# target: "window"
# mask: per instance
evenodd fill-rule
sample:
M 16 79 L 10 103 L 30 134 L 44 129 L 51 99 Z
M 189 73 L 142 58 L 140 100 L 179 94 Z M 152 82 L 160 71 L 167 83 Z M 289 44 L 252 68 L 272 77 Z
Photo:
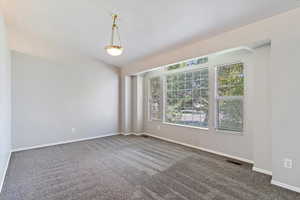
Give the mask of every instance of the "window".
M 200 58 L 191 60 L 184 62 L 179 63 L 172 65 L 171 65 L 167 67 L 167 71 L 173 70 L 181 68 L 189 67 L 201 64 L 207 63 L 208 61 L 208 57 L 203 57 L 205 58 Z
M 160 120 L 161 118 L 161 105 L 160 107 L 161 101 L 161 84 L 160 77 L 155 77 L 150 79 L 150 97 L 149 101 L 150 111 L 150 120 Z
M 210 84 L 214 84 L 209 79 L 209 67 L 214 68 L 214 66 L 209 66 L 208 57 L 203 57 L 181 62 L 181 63 L 166 66 L 155 73 L 150 72 L 149 91 L 149 97 L 148 101 L 149 109 L 149 120 L 159 120 L 168 123 L 192 127 L 208 128 L 209 123 L 214 124 L 215 129 L 232 132 L 243 132 L 244 126 L 244 86 L 245 88 L 244 65 L 242 62 L 229 64 L 224 64 L 217 66 L 213 72 L 215 84 L 213 90 L 215 96 L 210 96 Z M 210 102 L 215 102 L 215 118 L 209 117 Z
M 217 122 L 215 127 L 220 130 L 224 130 L 242 132 L 243 130 L 243 107 L 244 85 L 244 75 L 243 70 L 244 68 L 243 63 L 237 63 L 233 64 L 218 66 L 216 72 L 217 91 L 216 92 L 216 108 L 217 106 L 216 113 L 216 118 Z
M 169 123 L 194 126 L 207 128 L 208 126 L 208 68 L 203 68 L 196 71 L 191 72 L 187 71 L 178 73 L 173 73 L 166 76 L 166 94 L 165 121 Z

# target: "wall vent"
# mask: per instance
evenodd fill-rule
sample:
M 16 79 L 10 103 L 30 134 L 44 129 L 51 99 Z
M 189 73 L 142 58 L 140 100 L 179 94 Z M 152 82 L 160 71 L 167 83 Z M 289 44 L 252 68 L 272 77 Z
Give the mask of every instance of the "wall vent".
M 148 138 L 150 136 L 143 134 L 141 136 L 145 138 Z
M 237 161 L 231 160 L 230 160 L 226 160 L 226 162 L 236 165 L 241 166 L 243 164 Z

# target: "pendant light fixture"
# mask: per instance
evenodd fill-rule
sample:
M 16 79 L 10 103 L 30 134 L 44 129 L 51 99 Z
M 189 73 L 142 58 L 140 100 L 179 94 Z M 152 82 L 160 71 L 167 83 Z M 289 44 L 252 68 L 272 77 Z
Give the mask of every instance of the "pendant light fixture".
M 108 54 L 112 56 L 117 56 L 121 55 L 123 51 L 123 47 L 121 45 L 121 41 L 118 27 L 116 23 L 116 22 L 118 15 L 114 14 L 112 16 L 113 18 L 112 31 L 110 45 L 106 46 L 105 48 Z M 118 40 L 118 44 L 116 40 L 115 42 L 115 38 L 116 36 Z

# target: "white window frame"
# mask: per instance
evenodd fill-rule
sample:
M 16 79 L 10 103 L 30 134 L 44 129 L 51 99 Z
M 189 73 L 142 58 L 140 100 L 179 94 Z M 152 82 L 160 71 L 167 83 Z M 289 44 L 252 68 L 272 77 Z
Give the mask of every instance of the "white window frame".
M 217 132 L 226 133 L 243 134 L 243 133 L 245 130 L 245 105 L 246 85 L 246 75 L 245 71 L 246 65 L 244 62 L 240 61 L 235 61 L 237 62 L 225 63 L 219 65 L 215 65 L 214 70 L 214 86 L 215 84 L 214 91 L 214 127 L 216 131 Z M 242 64 L 243 66 L 244 83 L 243 94 L 245 95 L 241 96 L 219 96 L 218 91 L 218 75 L 217 71 L 219 67 L 227 66 L 229 65 L 233 65 L 236 64 Z M 230 130 L 220 129 L 218 126 L 219 121 L 218 120 L 218 100 L 234 100 L 237 99 L 242 100 L 242 108 L 243 116 L 242 123 L 243 121 L 242 127 L 242 131 Z
M 164 88 L 162 84 L 162 76 L 160 75 L 156 75 L 149 77 L 148 82 L 148 96 L 147 100 L 148 114 L 148 120 L 151 121 L 163 121 L 162 114 L 164 109 L 161 108 L 165 106 L 162 105 L 162 99 L 164 98 L 162 94 L 162 91 L 164 91 Z M 153 100 L 152 101 L 151 88 L 151 80 L 155 78 L 159 78 L 160 82 L 160 104 L 159 109 L 160 115 L 160 119 L 152 118 L 152 109 L 151 105 Z
M 192 128 L 196 129 L 209 130 L 210 124 L 212 123 L 210 120 L 210 116 L 208 119 L 208 126 L 206 127 L 200 127 L 196 126 L 179 124 L 168 122 L 166 120 L 166 115 L 165 117 L 166 109 L 166 103 L 167 85 L 166 78 L 168 75 L 186 72 L 194 72 L 202 70 L 206 68 L 208 69 L 208 93 L 209 103 L 210 105 L 211 101 L 210 90 L 211 90 L 210 81 L 210 75 L 209 64 L 208 62 L 206 63 L 197 65 L 197 66 L 182 68 L 171 70 L 168 71 L 167 69 L 169 65 L 164 67 L 164 72 L 162 72 L 163 88 L 162 86 L 163 92 L 163 117 L 162 117 L 164 125 L 165 124 L 172 125 L 176 126 Z M 209 104 L 208 106 L 208 115 L 210 115 L 210 106 Z M 181 61 L 184 62 L 186 61 Z
M 246 109 L 247 83 L 247 64 L 243 61 L 238 59 L 233 62 L 214 64 L 210 63 L 209 62 L 193 66 L 171 70 L 167 70 L 168 66 L 174 65 L 174 63 L 169 65 L 161 66 L 162 70 L 158 74 L 154 74 L 148 77 L 147 85 L 148 93 L 147 103 L 148 111 L 147 117 L 149 121 L 154 121 L 169 125 L 190 128 L 197 129 L 201 129 L 207 131 L 210 129 L 214 129 L 213 133 L 225 133 L 241 135 L 246 131 L 247 124 L 246 119 L 247 110 Z M 187 125 L 183 125 L 174 123 L 166 122 L 166 103 L 167 97 L 166 98 L 167 91 L 166 76 L 174 73 L 187 72 L 192 72 L 197 71 L 203 68 L 208 68 L 208 83 L 209 109 L 208 113 L 209 115 L 208 124 L 208 128 Z M 229 96 L 222 97 L 218 96 L 217 70 L 218 67 L 220 67 L 239 63 L 243 64 L 244 86 L 244 96 L 237 96 L 227 97 Z M 218 111 L 217 102 L 222 99 L 238 99 L 242 100 L 243 124 L 242 131 L 228 130 L 218 129 Z M 160 88 L 161 92 L 160 101 L 160 119 L 151 119 L 151 110 L 150 106 L 151 90 L 150 79 L 160 77 Z M 185 62 L 189 60 L 179 61 L 178 63 Z M 192 59 L 197 59 L 196 57 Z

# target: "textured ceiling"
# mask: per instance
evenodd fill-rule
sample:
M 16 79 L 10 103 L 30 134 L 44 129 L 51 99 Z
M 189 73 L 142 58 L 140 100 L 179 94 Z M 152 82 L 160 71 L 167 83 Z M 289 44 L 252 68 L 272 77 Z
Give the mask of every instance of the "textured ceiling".
M 192 40 L 204 38 L 271 16 L 300 6 L 300 1 L 294 0 L 174 0 L 70 0 L 6 0 L 4 6 L 5 16 L 9 27 L 10 43 L 13 49 L 29 53 L 33 49 L 38 52 L 46 52 L 45 48 L 52 47 L 52 53 L 60 53 L 64 51 L 71 51 L 79 54 L 93 57 L 117 66 L 122 66 L 153 54 L 176 46 Z M 125 49 L 123 56 L 113 57 L 107 55 L 104 49 L 110 39 L 111 21 L 110 13 L 117 12 L 121 18 L 119 22 L 122 43 Z

